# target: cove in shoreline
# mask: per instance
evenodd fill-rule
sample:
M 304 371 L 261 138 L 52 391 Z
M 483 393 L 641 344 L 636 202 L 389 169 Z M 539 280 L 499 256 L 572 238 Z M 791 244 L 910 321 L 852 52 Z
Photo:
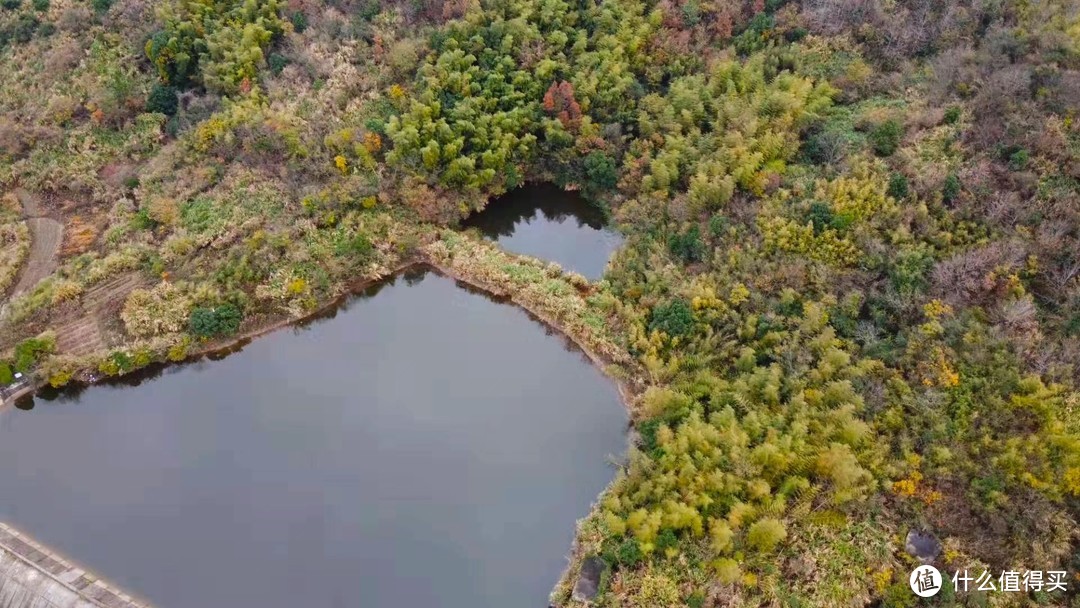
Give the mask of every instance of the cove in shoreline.
M 463 221 L 462 228 L 476 230 L 505 250 L 554 262 L 593 281 L 600 279 L 612 255 L 623 242 L 623 236 L 610 226 L 605 211 L 576 192 L 563 190 L 551 183 L 534 183 L 520 187 L 490 201 L 484 209 Z

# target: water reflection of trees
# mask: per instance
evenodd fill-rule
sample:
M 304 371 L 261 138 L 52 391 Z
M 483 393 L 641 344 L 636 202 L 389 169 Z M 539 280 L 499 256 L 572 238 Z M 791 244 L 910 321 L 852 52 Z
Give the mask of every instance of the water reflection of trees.
M 470 217 L 462 224 L 466 227 L 474 227 L 490 238 L 508 237 L 513 234 L 517 225 L 523 222 L 528 223 L 537 218 L 538 214 L 548 221 L 561 223 L 571 218 L 575 219 L 579 228 L 585 226 L 598 230 L 604 227 L 605 217 L 602 210 L 576 193 L 564 191 L 551 184 L 526 185 L 491 201 L 485 210 Z
M 178 373 L 185 370 L 199 371 L 214 361 L 218 361 L 243 350 L 253 340 L 244 338 L 236 343 L 183 362 L 153 363 L 143 368 L 123 375 L 104 377 L 92 383 L 72 382 L 60 388 L 45 385 L 32 394 L 21 397 L 13 404 L 17 410 L 32 411 L 41 401 L 50 404 L 78 403 L 86 390 L 96 387 L 134 388 L 167 374 Z M 407 286 L 416 286 L 431 274 L 445 276 L 436 269 L 424 264 L 418 264 L 376 282 L 357 292 L 345 295 L 334 305 L 290 325 L 294 333 L 306 332 L 314 326 L 336 318 L 340 313 L 348 311 L 355 303 L 372 298 L 388 287 L 396 285 L 400 279 Z M 463 281 L 453 279 L 456 287 L 497 304 L 514 306 L 532 322 L 539 326 L 547 335 L 560 338 L 566 351 L 578 354 L 586 362 L 590 362 L 584 351 L 567 336 L 531 312 L 515 305 L 509 297 L 497 295 Z

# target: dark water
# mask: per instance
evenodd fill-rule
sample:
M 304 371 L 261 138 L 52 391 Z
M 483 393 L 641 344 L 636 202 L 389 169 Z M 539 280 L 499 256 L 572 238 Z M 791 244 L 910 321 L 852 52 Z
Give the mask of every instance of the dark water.
M 263 337 L 228 358 L 168 368 L 137 386 L 97 386 L 49 401 L 39 398 L 30 411 L 10 408 L 0 413 L 0 517 L 162 608 L 483 607 L 542 607 L 564 565 L 576 521 L 614 474 L 606 458 L 624 452 L 625 415 L 613 386 L 575 350 L 519 310 L 457 287 L 452 280 L 432 274 L 416 273 L 346 305 L 333 318 Z
M 577 272 L 593 281 L 600 278 L 610 257 L 622 242 L 621 235 L 605 226 L 603 213 L 576 193 L 564 191 L 552 185 L 528 185 L 491 201 L 483 211 L 470 217 L 464 222 L 464 226 L 477 228 L 486 236 L 495 240 L 507 250 L 557 262 L 564 268 Z

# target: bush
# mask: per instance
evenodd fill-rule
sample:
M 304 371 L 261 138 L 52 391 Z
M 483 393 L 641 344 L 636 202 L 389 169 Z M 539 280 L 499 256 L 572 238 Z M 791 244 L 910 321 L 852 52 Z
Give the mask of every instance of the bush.
M 1030 157 L 1028 151 L 1024 149 L 1018 149 L 1009 156 L 1009 166 L 1012 171 L 1022 171 L 1027 167 Z
M 585 171 L 590 185 L 599 189 L 611 189 L 617 184 L 618 178 L 618 172 L 615 161 L 609 156 L 603 152 L 595 151 L 585 157 L 584 162 Z
M 34 338 L 29 338 L 17 344 L 14 350 L 14 367 L 15 371 L 26 372 L 32 369 L 37 363 L 42 355 L 55 351 L 55 338 L 48 334 L 44 334 Z
M 655 547 L 657 551 L 662 552 L 677 546 L 678 542 L 678 538 L 673 530 L 669 529 L 663 529 L 657 536 L 655 543 Z
M 951 203 L 957 200 L 962 190 L 962 185 L 959 178 L 955 173 L 950 173 L 945 180 L 942 189 L 943 200 L 948 203 Z
M 682 8 L 683 18 L 683 22 L 686 27 L 692 27 L 698 24 L 701 20 L 701 12 L 699 3 L 695 0 L 690 1 L 685 3 Z
M 214 308 L 198 307 L 192 310 L 190 317 L 189 326 L 191 333 L 202 338 L 232 335 L 238 331 L 242 318 L 242 313 L 237 307 L 231 304 L 224 304 Z
M 381 11 L 381 3 L 377 0 L 362 0 L 357 13 L 360 19 L 366 21 L 370 21 L 376 17 Z
M 786 530 L 782 522 L 774 518 L 764 518 L 751 525 L 747 534 L 747 543 L 752 547 L 763 553 L 767 553 L 773 551 L 778 544 L 786 538 L 787 534 Z
M 6 32 L 0 33 L 0 36 L 7 34 L 11 39 L 18 43 L 23 44 L 27 43 L 32 39 L 40 24 L 39 19 L 35 16 L 23 13 L 19 15 L 12 25 L 8 28 Z
M 661 331 L 673 337 L 688 334 L 693 325 L 693 315 L 690 307 L 684 300 L 676 299 L 668 303 L 656 306 L 652 311 L 649 327 L 650 331 Z
M 887 192 L 889 196 L 895 199 L 900 200 L 906 199 L 910 192 L 909 182 L 906 176 L 900 173 L 893 173 L 890 177 Z
M 626 568 L 632 568 L 639 564 L 645 558 L 636 540 L 629 538 L 625 538 L 617 550 L 616 557 L 618 564 Z
M 66 370 L 60 370 L 51 375 L 48 380 L 50 386 L 54 388 L 59 388 L 69 383 L 73 377 L 73 372 Z
M 902 127 L 896 120 L 889 120 L 880 124 L 873 128 L 869 135 L 869 140 L 876 154 L 884 157 L 891 156 L 899 146 L 900 141 L 902 134 Z
M 733 39 L 733 46 L 739 54 L 745 56 L 768 46 L 771 32 L 775 25 L 775 18 L 763 11 L 753 17 L 743 32 Z
M 169 116 L 176 114 L 178 106 L 177 88 L 167 85 L 156 83 L 152 89 L 147 99 L 146 108 L 148 112 L 160 113 Z
M 659 446 L 657 434 L 660 427 L 664 422 L 662 419 L 650 419 L 643 422 L 636 426 L 640 439 L 640 447 L 642 451 L 648 453 L 658 449 Z
M 8 10 L 17 10 L 21 5 L 21 0 L 0 0 L 0 8 Z
M 710 218 L 709 225 L 709 233 L 713 239 L 720 239 L 727 231 L 729 226 L 729 222 L 727 217 L 721 214 L 715 214 Z
M 114 351 L 109 357 L 109 361 L 111 361 L 122 374 L 132 370 L 136 367 L 134 358 L 126 352 L 122 351 Z
M 50 0 L 32 0 L 32 5 L 35 10 L 39 12 L 43 12 L 47 11 L 50 7 Z
M 685 263 L 700 262 L 703 258 L 705 249 L 701 239 L 700 228 L 696 225 L 694 225 L 684 233 L 678 234 L 671 237 L 669 241 L 669 249 L 671 253 L 679 258 Z
M 374 246 L 371 240 L 363 233 L 359 233 L 338 246 L 334 252 L 341 256 L 354 256 L 366 261 L 374 250 Z
M 14 381 L 14 373 L 10 366 L 7 362 L 0 361 L 0 386 L 8 385 Z
M 1065 335 L 1071 337 L 1076 336 L 1080 336 L 1080 313 L 1073 315 L 1065 325 L 1064 332 Z
M 944 117 L 944 122 L 947 124 L 954 124 L 959 121 L 962 113 L 962 109 L 958 106 L 953 105 L 949 107 L 945 112 Z
M 814 229 L 815 234 L 820 234 L 831 226 L 834 220 L 834 215 L 831 208 L 828 204 L 819 201 L 815 201 L 811 205 L 808 212 L 808 218 Z
M 809 135 L 804 141 L 801 148 L 801 155 L 809 164 L 824 165 L 836 164 L 845 157 L 847 144 L 843 134 L 832 130 L 825 130 Z
M 784 38 L 789 42 L 798 42 L 804 39 L 810 32 L 805 28 L 800 26 L 787 30 L 784 34 Z
M 272 74 L 279 75 L 290 62 L 288 58 L 279 53 L 272 53 L 268 59 L 268 65 Z
M 308 28 L 308 19 L 305 13 L 301 11 L 297 11 L 292 14 L 290 20 L 296 33 L 302 33 Z
M 148 208 L 141 208 L 132 216 L 131 225 L 134 230 L 152 230 L 157 228 L 159 224 L 156 220 L 151 217 Z
M 933 257 L 928 251 L 921 249 L 906 249 L 897 254 L 887 272 L 891 284 L 896 291 L 902 294 L 908 295 L 925 291 L 928 286 L 928 276 L 934 265 L 935 261 Z
M 91 0 L 91 5 L 94 10 L 99 13 L 103 13 L 107 11 L 111 7 L 113 0 Z

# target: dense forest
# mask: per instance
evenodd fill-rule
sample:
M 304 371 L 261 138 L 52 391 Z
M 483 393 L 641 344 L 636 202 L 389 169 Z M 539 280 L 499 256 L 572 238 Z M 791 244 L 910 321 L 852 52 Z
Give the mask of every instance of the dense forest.
M 907 578 L 916 560 L 904 550 L 909 530 L 927 530 L 941 540 L 941 571 L 1078 570 L 1080 552 L 1080 4 L 1066 0 L 326 0 L 0 0 L 0 385 L 21 370 L 56 385 L 125 373 L 154 361 L 179 360 L 235 336 L 310 313 L 364 278 L 380 277 L 421 256 L 473 274 L 552 313 L 569 333 L 593 336 L 615 377 L 630 387 L 634 443 L 618 475 L 579 530 L 573 563 L 551 602 L 566 607 L 580 560 L 597 555 L 605 562 L 598 607 L 918 605 Z M 598 283 L 498 252 L 456 226 L 498 195 L 532 180 L 580 190 L 627 239 Z M 1074 605 L 1071 593 L 941 593 L 934 603 L 965 606 Z

